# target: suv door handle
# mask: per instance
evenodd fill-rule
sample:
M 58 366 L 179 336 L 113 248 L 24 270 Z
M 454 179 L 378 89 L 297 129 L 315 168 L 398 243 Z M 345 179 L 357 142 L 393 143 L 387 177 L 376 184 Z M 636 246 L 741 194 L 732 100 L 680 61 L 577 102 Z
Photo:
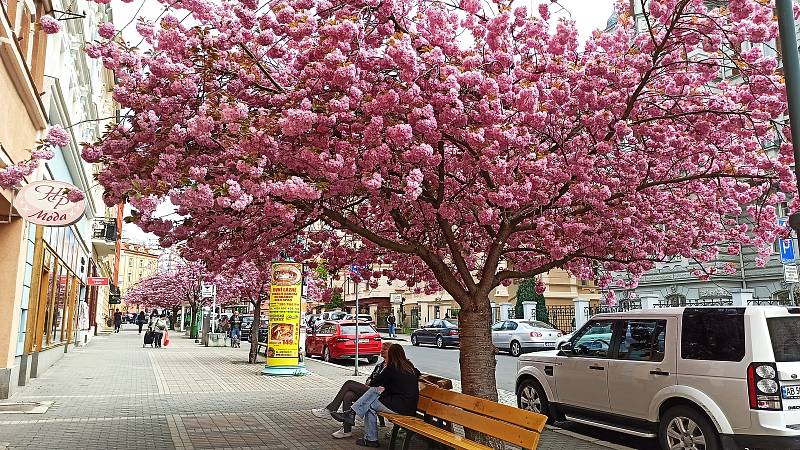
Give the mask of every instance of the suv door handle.
M 668 372 L 663 371 L 659 370 L 652 370 L 648 373 L 655 375 L 667 376 L 671 374 Z
M 602 370 L 606 369 L 602 366 L 597 366 L 593 365 L 588 367 L 590 368 L 588 369 L 597 370 Z

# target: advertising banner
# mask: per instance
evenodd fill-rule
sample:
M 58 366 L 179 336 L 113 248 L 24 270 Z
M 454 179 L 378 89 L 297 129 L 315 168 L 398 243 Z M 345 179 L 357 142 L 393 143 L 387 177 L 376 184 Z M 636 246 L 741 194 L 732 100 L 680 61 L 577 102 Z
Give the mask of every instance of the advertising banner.
M 301 375 L 306 371 L 300 364 L 301 315 L 302 311 L 301 298 L 303 277 L 302 264 L 289 262 L 277 262 L 272 264 L 272 278 L 270 291 L 267 360 L 266 368 L 262 372 L 273 375 Z

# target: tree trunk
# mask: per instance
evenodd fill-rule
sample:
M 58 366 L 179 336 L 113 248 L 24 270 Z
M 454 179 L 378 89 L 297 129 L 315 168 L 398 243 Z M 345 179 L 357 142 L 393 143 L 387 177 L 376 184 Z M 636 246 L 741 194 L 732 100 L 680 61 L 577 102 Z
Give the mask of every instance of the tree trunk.
M 260 298 L 254 302 L 254 315 L 253 322 L 250 333 L 250 342 L 249 363 L 253 364 L 257 362 L 260 324 L 262 300 Z
M 178 312 L 180 308 L 176 306 L 172 306 L 172 313 L 171 330 L 175 330 L 176 329 L 175 325 L 178 320 Z M 182 316 L 179 320 L 183 320 Z M 180 327 L 177 328 L 180 329 Z
M 191 312 L 190 335 L 190 339 L 198 339 L 198 330 L 196 326 L 197 320 L 198 307 L 196 303 L 192 302 L 191 305 Z
M 498 399 L 495 373 L 496 361 L 491 332 L 491 317 L 490 303 L 486 300 L 461 310 L 459 314 L 460 350 L 459 358 L 461 375 L 462 393 L 494 401 Z

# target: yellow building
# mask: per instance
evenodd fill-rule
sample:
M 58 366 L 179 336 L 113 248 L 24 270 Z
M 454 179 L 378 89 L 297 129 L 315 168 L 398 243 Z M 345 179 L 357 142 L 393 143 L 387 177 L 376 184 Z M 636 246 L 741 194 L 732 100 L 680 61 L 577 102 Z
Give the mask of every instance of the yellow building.
M 119 277 L 119 283 L 120 293 L 124 299 L 126 291 L 142 280 L 152 275 L 156 272 L 160 254 L 160 250 L 140 245 L 128 243 L 122 243 L 120 256 Z M 122 309 L 132 308 L 131 313 L 138 306 L 134 305 L 122 305 Z

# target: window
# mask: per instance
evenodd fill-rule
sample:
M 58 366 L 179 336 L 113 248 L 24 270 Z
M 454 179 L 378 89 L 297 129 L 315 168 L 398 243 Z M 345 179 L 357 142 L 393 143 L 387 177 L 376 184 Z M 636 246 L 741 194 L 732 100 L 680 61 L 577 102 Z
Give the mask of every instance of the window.
M 687 308 L 684 312 L 682 322 L 681 357 L 690 360 L 740 361 L 744 357 L 745 351 L 744 308 L 727 308 L 711 309 Z
M 776 362 L 795 362 L 800 361 L 800 317 L 783 317 L 766 319 L 772 343 L 773 350 Z
M 621 336 L 618 348 L 617 358 L 626 360 L 659 362 L 663 361 L 665 348 L 666 320 L 631 320 L 621 322 Z
M 440 306 L 434 306 L 434 318 L 436 319 L 440 319 Z
M 519 323 L 529 327 L 536 328 L 541 328 L 546 329 L 555 330 L 555 327 L 547 323 L 540 321 L 533 320 L 529 320 L 527 321 L 519 322 Z
M 512 321 L 507 321 L 504 326 L 503 329 L 507 331 L 512 331 L 517 329 L 518 328 L 518 324 L 516 322 Z
M 341 325 L 341 335 L 356 335 L 356 325 Z M 358 334 L 367 334 L 376 333 L 375 329 L 371 325 L 361 324 L 358 327 Z
M 504 326 L 504 322 L 497 322 L 491 327 L 492 331 L 498 331 L 502 330 Z
M 592 321 L 574 338 L 572 352 L 575 355 L 600 358 L 606 358 L 608 355 L 613 329 L 613 321 L 606 320 L 602 321 Z

